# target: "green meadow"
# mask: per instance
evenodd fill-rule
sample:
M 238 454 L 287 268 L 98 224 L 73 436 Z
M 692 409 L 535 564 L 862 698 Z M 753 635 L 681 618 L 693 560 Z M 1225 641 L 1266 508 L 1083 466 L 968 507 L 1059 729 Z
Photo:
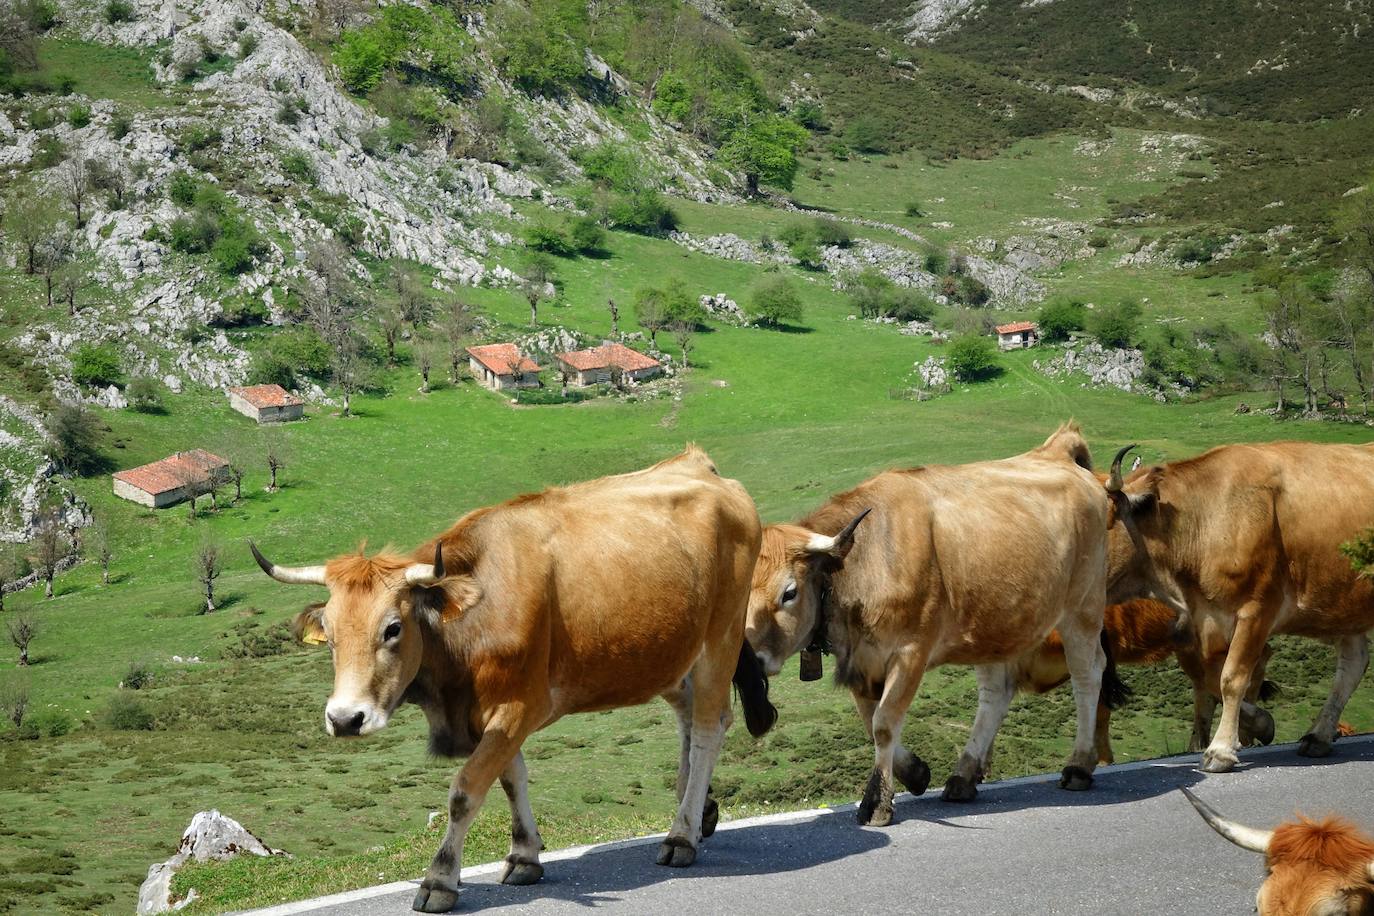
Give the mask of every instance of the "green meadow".
M 421 393 L 408 346 L 375 391 L 355 399 L 355 417 L 312 406 L 305 421 L 274 430 L 288 454 L 280 492 L 267 493 L 262 432 L 208 390 L 170 396 L 163 414 L 105 411 L 104 451 L 117 469 L 131 467 L 188 447 L 225 448 L 250 455 L 242 498 L 190 518 L 185 506 L 154 512 L 114 498 L 107 475 L 73 484 L 110 528 L 115 550 L 108 586 L 91 562 L 59 577 L 51 601 L 36 588 L 7 598 L 7 613 L 32 612 L 40 628 L 27 677 L 35 713 L 71 729 L 64 735 L 0 739 L 0 910 L 129 911 L 148 865 L 168 857 L 194 812 L 215 806 L 295 858 L 188 869 L 177 881 L 203 895 L 196 911 L 241 908 L 417 875 L 433 852 L 443 823 L 426 827 L 429 812 L 443 810 L 454 763 L 426 757 L 422 716 L 408 708 L 377 737 L 341 742 L 323 734 L 322 710 L 331 682 L 327 653 L 295 646 L 285 625 L 319 590 L 281 586 L 260 574 L 246 548 L 250 538 L 279 563 L 312 563 L 360 546 L 410 548 L 470 509 L 540 488 L 645 466 L 696 442 L 752 493 L 766 522 L 790 519 L 884 467 L 993 458 L 1030 449 L 1069 418 L 1081 423 L 1099 461 L 1133 441 L 1147 462 L 1182 457 L 1219 443 L 1288 437 L 1350 442 L 1370 439 L 1364 425 L 1290 421 L 1234 413 L 1238 401 L 1267 404 L 1269 395 L 1253 392 L 1168 403 L 1043 375 L 1032 366 L 1045 351 L 1006 354 L 1000 376 L 923 402 L 894 395 L 913 384 L 913 366 L 941 350 L 928 339 L 862 320 L 825 275 L 786 269 L 806 304 L 799 326 L 773 330 L 715 325 L 695 337 L 689 372 L 631 397 L 552 407 L 518 406 L 469 382 Z M 1098 220 L 1118 201 L 1156 193 L 1174 173 L 1141 176 L 1140 134 L 1126 132 L 1103 158 L 1076 155 L 1077 136 L 1025 142 L 992 160 L 933 166 L 915 157 L 833 163 L 835 175 L 800 181 L 797 199 L 911 228 L 939 243 L 1024 233 L 1023 217 Z M 664 830 L 671 819 L 677 738 L 667 706 L 656 705 L 566 719 L 526 743 L 535 813 L 549 848 Z M 726 817 L 851 800 L 858 792 L 872 756 L 846 695 L 823 683 L 799 684 L 794 663 L 773 683 L 780 724 L 762 741 L 734 731 L 713 781 Z M 560 260 L 560 302 L 540 308 L 540 323 L 609 337 L 608 298 L 621 304 L 623 327 L 635 328 L 629 305 L 639 287 L 678 276 L 694 294 L 724 291 L 745 305 L 764 268 L 701 256 L 664 240 L 612 232 L 605 257 Z M 1110 265 L 1129 242 L 1121 235 L 1105 250 L 1044 277 L 1054 291 L 1093 297 L 1148 296 L 1147 319 L 1256 321 L 1254 295 L 1239 274 L 1201 279 L 1161 269 L 1121 270 Z M 1137 694 L 1113 730 L 1118 761 L 1180 751 L 1190 731 L 1191 693 L 1182 675 L 1170 667 L 1125 673 Z M 908 719 L 904 740 L 945 779 L 967 734 L 977 693 L 969 672 L 950 668 L 928 676 Z M 995 777 L 1056 770 L 1072 739 L 1071 698 L 1063 692 L 1018 700 L 998 741 Z M 1324 645 L 1282 639 L 1269 674 L 1284 690 L 1274 707 L 1281 741 L 1302 735 L 1327 691 L 1331 659 Z M 676 203 L 689 233 L 774 234 L 800 216 L 767 207 Z M 497 791 L 465 848 L 469 864 L 499 857 L 507 850 L 507 807 Z M 204 615 L 191 558 L 206 539 L 227 549 L 218 610 Z M 498 323 L 494 340 L 523 331 L 528 306 L 510 291 L 485 289 L 462 292 Z M 1358 729 L 1374 728 L 1374 692 L 1362 685 L 1345 716 Z M 855 228 L 855 235 L 921 248 L 893 233 Z M 118 687 L 137 668 L 153 674 L 139 690 Z M 904 215 L 910 200 L 930 205 L 921 218 Z

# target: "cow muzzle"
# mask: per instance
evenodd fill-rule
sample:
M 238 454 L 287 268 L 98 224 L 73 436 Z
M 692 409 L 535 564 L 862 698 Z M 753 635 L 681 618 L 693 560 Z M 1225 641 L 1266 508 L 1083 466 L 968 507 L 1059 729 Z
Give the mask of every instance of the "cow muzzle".
M 387 724 L 388 717 L 384 712 L 369 704 L 336 703 L 332 701 L 326 706 L 325 717 L 325 728 L 327 733 L 335 737 L 352 737 L 365 735 L 379 730 Z

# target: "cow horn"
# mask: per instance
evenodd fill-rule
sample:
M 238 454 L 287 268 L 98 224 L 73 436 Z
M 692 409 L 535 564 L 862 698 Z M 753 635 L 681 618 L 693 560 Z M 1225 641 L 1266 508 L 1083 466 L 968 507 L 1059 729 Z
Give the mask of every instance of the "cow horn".
M 266 574 L 277 581 L 288 584 L 306 584 L 325 585 L 325 566 L 284 567 L 274 564 L 263 556 L 254 543 L 250 539 L 249 543 L 250 549 L 257 563 Z
M 868 507 L 853 519 L 834 537 L 829 537 L 815 533 L 807 543 L 807 550 L 812 553 L 830 553 L 840 551 L 842 555 L 847 552 L 852 543 L 853 536 L 858 526 L 872 510 Z
M 435 555 L 433 564 L 414 564 L 408 567 L 405 572 L 405 577 L 408 584 L 416 586 L 432 586 L 444 578 L 445 574 L 444 560 L 442 554 L 442 542 L 436 542 L 435 549 Z
M 1118 493 L 1122 491 L 1124 483 L 1121 473 L 1121 464 L 1126 454 L 1131 450 L 1136 448 L 1136 444 L 1130 444 L 1118 450 L 1111 465 L 1110 476 L 1106 486 L 1107 491 L 1111 493 Z
M 1255 852 L 1266 853 L 1273 835 L 1273 831 L 1262 830 L 1233 822 L 1226 819 L 1187 789 L 1182 787 L 1181 791 L 1208 824 L 1219 834 L 1237 846 Z

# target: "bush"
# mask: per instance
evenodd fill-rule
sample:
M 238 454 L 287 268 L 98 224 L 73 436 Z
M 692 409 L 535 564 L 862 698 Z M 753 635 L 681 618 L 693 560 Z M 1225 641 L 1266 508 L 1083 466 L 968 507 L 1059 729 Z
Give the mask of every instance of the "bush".
M 1069 339 L 1070 335 L 1074 332 L 1083 330 L 1085 326 L 1086 312 L 1083 304 L 1079 301 L 1058 299 L 1046 303 L 1040 310 L 1036 319 L 1039 329 L 1040 337 L 1047 342 L 1061 342 Z
M 132 128 L 132 119 L 127 113 L 121 112 L 116 112 L 112 117 L 108 128 L 109 136 L 115 140 L 121 140 L 128 135 Z
M 923 263 L 924 268 L 927 272 L 939 276 L 945 274 L 949 267 L 949 259 L 947 253 L 939 249 L 930 249 L 925 253 Z
M 576 253 L 576 248 L 561 228 L 551 223 L 535 223 L 526 228 L 524 234 L 524 240 L 527 247 L 533 250 L 546 252 L 561 257 L 569 257 Z
M 313 329 L 301 326 L 271 335 L 261 350 L 255 352 L 250 362 L 249 379 L 252 384 L 279 384 L 288 389 L 298 387 L 298 376 L 324 380 L 329 374 L 332 354 L 328 346 Z
M 112 697 L 103 714 L 103 723 L 109 728 L 122 731 L 136 731 L 153 730 L 155 723 L 155 717 L 145 704 L 134 697 L 121 693 Z
M 69 109 L 66 116 L 68 124 L 75 129 L 79 129 L 87 127 L 90 123 L 91 119 L 91 111 L 88 106 L 81 104 L 76 104 Z
M 154 678 L 154 673 L 149 665 L 143 661 L 132 662 L 121 680 L 121 686 L 128 690 L 139 690 L 151 683 Z
M 1110 348 L 1124 348 L 1130 346 L 1135 336 L 1141 307 L 1133 301 L 1124 300 L 1114 305 L 1104 306 L 1093 313 L 1087 320 L 1087 329 L 1102 346 Z
M 261 236 L 247 221 L 237 217 L 228 217 L 220 221 L 218 234 L 211 247 L 210 252 L 219 271 L 227 275 L 237 275 L 245 272 L 253 266 L 255 259 L 263 253 L 265 244 Z
M 961 381 L 974 382 L 994 377 L 1001 372 L 996 344 L 990 337 L 969 333 L 956 338 L 950 345 L 948 351 L 948 366 L 953 376 Z
M 109 0 L 105 8 L 105 18 L 108 23 L 113 24 L 132 21 L 135 17 L 135 11 L 133 5 L 127 0 Z
M 74 722 L 68 714 L 58 709 L 44 709 L 29 716 L 24 723 L 24 729 L 30 732 L 36 737 L 61 737 L 69 733 L 74 726 Z
M 294 151 L 283 155 L 280 161 L 283 172 L 289 177 L 299 182 L 306 183 L 313 183 L 317 175 L 313 164 L 308 156 L 302 152 Z
M 834 246 L 847 249 L 852 243 L 852 235 L 848 227 L 836 220 L 829 218 L 821 218 L 816 220 L 814 227 L 814 234 L 817 244 L 824 246 Z
M 374 33 L 368 30 L 350 30 L 343 34 L 332 55 L 333 61 L 345 86 L 356 94 L 365 95 L 378 85 L 389 62 L 388 56 Z
M 173 220 L 168 232 L 169 243 L 173 250 L 189 254 L 206 253 L 212 248 L 219 236 L 219 225 L 212 215 L 204 212 L 197 212 L 191 216 L 180 216 Z
M 677 215 L 658 192 L 650 188 L 629 193 L 617 194 L 611 203 L 608 215 L 613 228 L 648 235 L 661 236 L 676 229 L 678 224 Z
M 920 203 L 914 201 L 908 203 L 904 209 L 905 216 L 909 218 L 919 218 L 925 215 L 924 211 Z
M 505 74 L 526 92 L 554 94 L 581 80 L 584 74 L 583 36 L 572 34 L 580 31 L 576 14 L 564 15 L 562 9 L 536 9 L 537 16 L 514 3 L 501 8 L 501 15 L 495 17 L 495 29 L 501 49 L 498 61 Z
M 47 423 L 50 440 L 49 446 L 52 457 L 64 470 L 82 475 L 103 469 L 104 461 L 98 450 L 102 429 L 95 415 L 82 404 L 62 404 L 49 417 Z
M 893 287 L 886 295 L 885 313 L 902 322 L 919 321 L 928 321 L 935 315 L 935 303 L 927 295 L 916 289 L 911 288 Z
M 804 313 L 800 297 L 796 289 L 786 277 L 776 276 L 764 280 L 754 288 L 752 298 L 750 316 L 763 324 L 775 327 L 787 322 L 799 321 Z
M 117 383 L 122 376 L 120 355 L 112 344 L 82 344 L 72 357 L 72 378 L 77 384 L 102 387 Z
M 822 270 L 824 263 L 821 250 L 811 238 L 804 238 L 791 242 L 788 247 L 789 254 L 795 259 L 801 267 L 807 270 Z
M 175 203 L 184 207 L 193 206 L 199 185 L 191 175 L 185 172 L 180 171 L 173 174 L 167 183 L 168 197 Z
M 890 150 L 894 131 L 891 127 L 873 116 L 861 115 L 849 124 L 845 132 L 845 138 L 850 148 L 863 153 L 885 153 Z
M 598 252 L 603 248 L 605 241 L 605 232 L 593 217 L 587 216 L 579 216 L 572 221 L 569 228 L 569 238 L 574 248 L 581 253 L 588 254 Z
M 148 376 L 138 376 L 131 380 L 126 389 L 126 395 L 132 408 L 138 412 L 154 414 L 163 412 L 162 387 L 159 382 Z

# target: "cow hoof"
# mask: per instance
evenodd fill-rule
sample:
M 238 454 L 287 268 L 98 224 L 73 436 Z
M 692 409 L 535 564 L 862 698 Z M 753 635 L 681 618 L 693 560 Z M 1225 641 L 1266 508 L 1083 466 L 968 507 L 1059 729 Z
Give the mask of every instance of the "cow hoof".
M 1257 709 L 1253 718 L 1253 723 L 1255 727 L 1251 732 L 1251 737 L 1261 745 L 1266 746 L 1270 745 L 1274 740 L 1276 731 L 1275 722 L 1272 715 L 1263 709 Z
M 508 859 L 506 864 L 504 873 L 501 880 L 503 884 L 518 886 L 532 885 L 542 879 L 544 872 L 543 866 L 537 862 L 524 862 Z
M 977 795 L 976 783 L 956 774 L 947 779 L 942 795 L 942 800 L 948 802 L 969 802 L 974 800 Z
M 1230 750 L 1209 749 L 1203 753 L 1201 770 L 1208 773 L 1224 773 L 1232 771 L 1239 762 L 1236 754 Z
M 856 817 L 860 826 L 885 827 L 892 823 L 893 813 L 891 805 L 880 805 L 866 810 L 862 803 Z
M 1333 747 L 1332 742 L 1323 739 L 1310 731 L 1299 740 L 1297 749 L 1297 753 L 1302 756 L 1313 758 L 1325 757 L 1331 754 Z
M 1092 774 L 1087 770 L 1078 766 L 1070 765 L 1063 769 L 1059 783 L 1059 788 L 1071 791 L 1085 791 L 1092 786 L 1094 779 Z
M 698 852 L 683 838 L 670 836 L 661 844 L 657 859 L 657 865 L 680 868 L 693 865 Z
M 881 827 L 890 824 L 892 819 L 892 810 L 890 784 L 886 786 L 881 771 L 875 768 L 871 774 L 858 808 L 857 819 L 860 825 Z
M 924 793 L 928 787 L 931 780 L 931 771 L 928 765 L 918 757 L 913 756 L 906 766 L 899 765 L 894 769 L 894 773 L 906 789 L 913 795 L 918 796 Z
M 455 907 L 458 901 L 458 889 L 449 889 L 436 886 L 426 886 L 428 879 L 418 889 L 411 908 L 416 912 L 435 913 L 447 913 Z
M 701 824 L 701 835 L 703 839 L 708 838 L 715 832 L 719 818 L 719 807 L 717 801 L 713 798 L 708 796 L 704 806 Z

